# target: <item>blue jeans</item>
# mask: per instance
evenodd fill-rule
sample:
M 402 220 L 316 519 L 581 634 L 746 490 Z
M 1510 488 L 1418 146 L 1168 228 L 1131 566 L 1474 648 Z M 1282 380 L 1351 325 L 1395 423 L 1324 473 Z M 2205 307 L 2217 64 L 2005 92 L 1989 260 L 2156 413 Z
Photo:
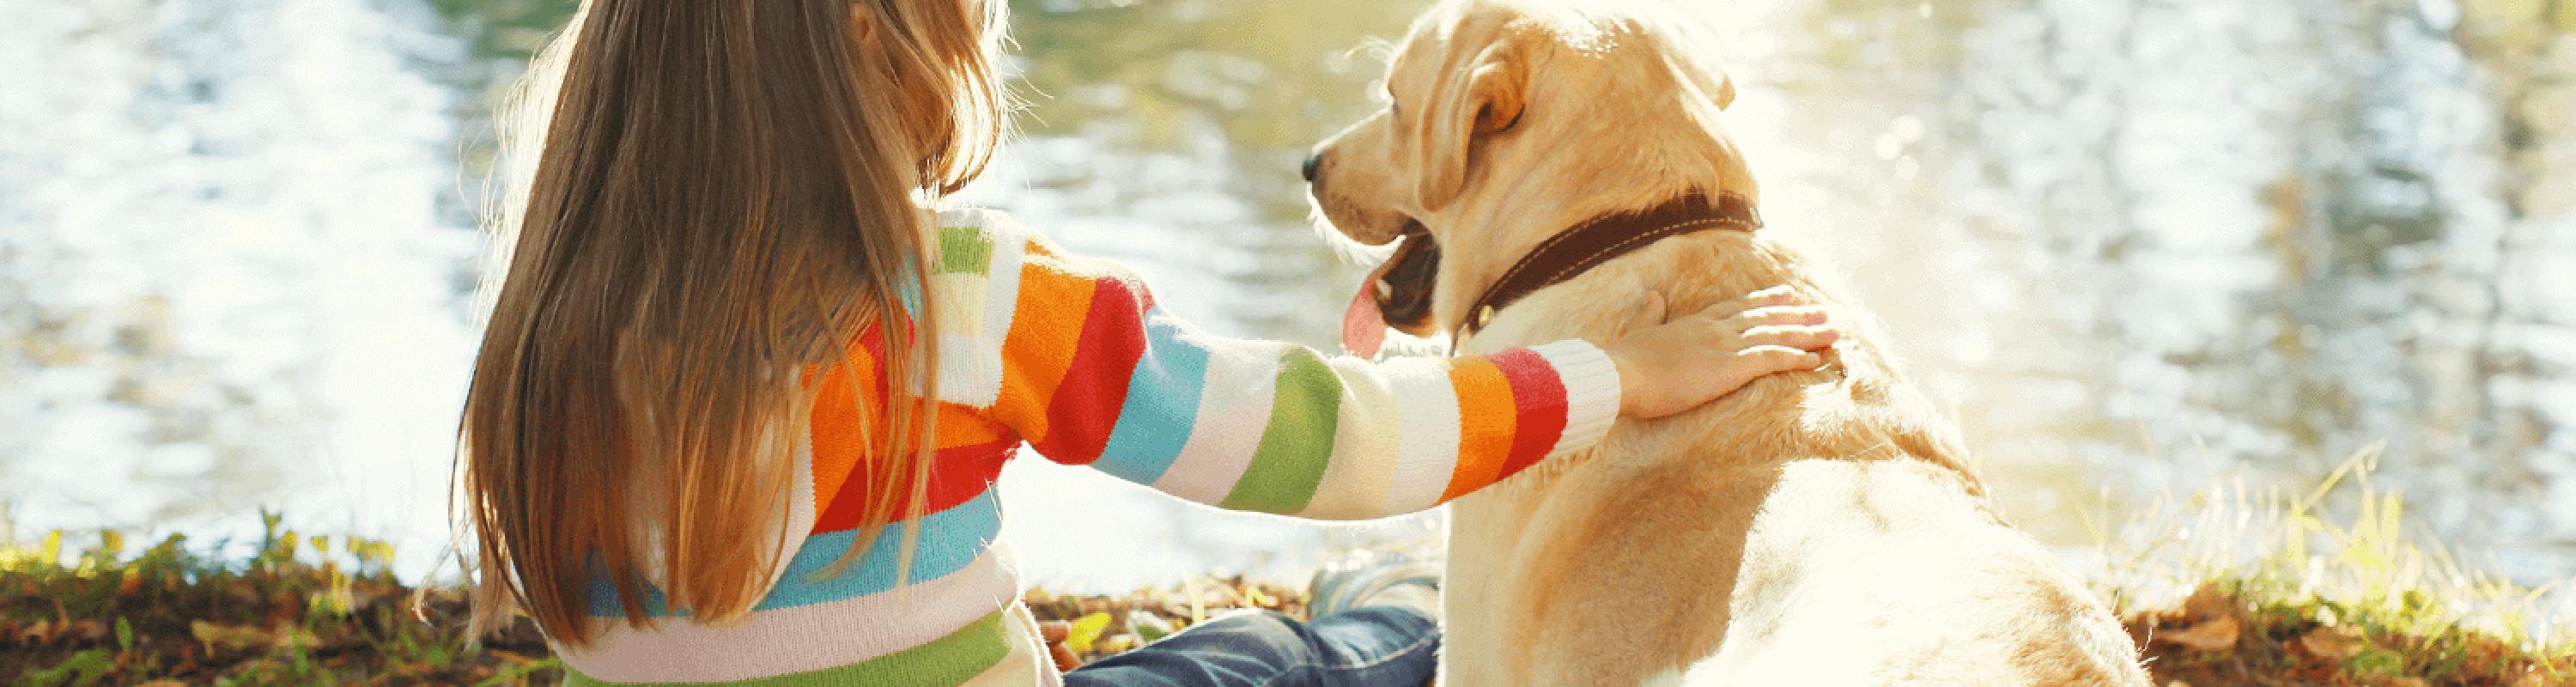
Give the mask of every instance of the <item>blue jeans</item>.
M 1433 676 L 1440 637 L 1436 620 L 1412 609 L 1390 606 L 1364 606 L 1302 623 L 1275 611 L 1244 612 L 1212 619 L 1142 647 L 1082 666 L 1063 676 L 1066 687 L 1154 686 L 1159 687 L 1279 686 L 1318 687 L 1423 687 Z

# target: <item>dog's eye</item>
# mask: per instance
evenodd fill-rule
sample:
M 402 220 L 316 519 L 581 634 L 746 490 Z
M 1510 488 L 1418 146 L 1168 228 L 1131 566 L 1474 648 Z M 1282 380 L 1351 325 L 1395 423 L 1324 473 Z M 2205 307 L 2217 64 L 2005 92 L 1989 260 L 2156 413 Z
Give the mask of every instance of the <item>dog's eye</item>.
M 1391 85 L 1388 80 L 1380 78 L 1373 83 L 1374 89 L 1373 96 L 1387 106 L 1391 112 L 1399 111 L 1398 104 L 1392 92 Z

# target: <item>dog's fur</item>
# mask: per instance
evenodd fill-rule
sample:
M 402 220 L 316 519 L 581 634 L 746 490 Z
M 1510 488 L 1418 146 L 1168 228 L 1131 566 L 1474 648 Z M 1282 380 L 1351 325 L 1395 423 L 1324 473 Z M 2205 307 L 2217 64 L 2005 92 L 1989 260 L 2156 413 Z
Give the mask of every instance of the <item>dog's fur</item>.
M 1595 449 L 1552 459 L 1455 503 L 1450 534 L 1441 681 L 1450 685 L 1678 684 L 1737 685 L 2148 685 L 2128 638 L 2101 603 L 2039 546 L 1994 515 L 1954 428 L 1892 367 L 1876 324 L 1808 258 L 1755 232 L 1708 231 L 1658 242 L 1514 304 L 1457 348 L 1465 354 L 1569 338 L 1606 341 L 1640 325 L 1645 293 L 1664 293 L 1674 313 L 1687 313 L 1779 283 L 1828 308 L 1847 334 L 1821 371 L 1773 374 L 1692 412 L 1654 420 L 1623 418 Z M 1394 324 L 1416 334 L 1454 330 L 1471 298 L 1537 242 L 1586 219 L 1694 193 L 1757 195 L 1754 179 L 1717 118 L 1733 88 L 1684 26 L 1641 6 L 1605 10 L 1599 1 L 1447 0 L 1418 21 L 1392 60 L 1388 82 L 1394 104 L 1318 148 L 1312 191 L 1325 218 L 1352 241 L 1384 245 L 1417 223 L 1443 247 L 1427 319 Z

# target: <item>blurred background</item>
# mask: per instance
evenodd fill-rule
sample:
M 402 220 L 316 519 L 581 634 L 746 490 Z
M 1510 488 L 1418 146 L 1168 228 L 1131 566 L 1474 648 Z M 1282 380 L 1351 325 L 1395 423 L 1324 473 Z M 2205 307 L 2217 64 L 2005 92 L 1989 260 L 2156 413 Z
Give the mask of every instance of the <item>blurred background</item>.
M 1741 94 L 1727 124 L 1761 177 L 1768 230 L 1832 261 L 1891 328 L 1916 380 L 1963 424 L 2010 519 L 2054 545 L 2079 548 L 2140 503 L 2233 478 L 2278 489 L 2312 485 L 2345 459 L 2376 450 L 2375 487 L 2404 492 L 2411 526 L 2529 586 L 2576 576 L 2576 0 L 1675 0 L 1710 27 Z M 446 541 L 446 483 L 458 407 L 478 330 L 471 308 L 496 98 L 573 7 L 567 0 L 22 0 L 1 5 L 0 136 L 0 508 L 13 538 L 104 528 L 255 543 L 261 507 L 282 510 L 292 527 L 392 540 L 406 581 L 428 575 Z M 1308 146 L 1371 111 L 1380 62 L 1362 41 L 1397 37 L 1424 0 L 1011 0 L 1022 136 L 968 199 L 1005 208 L 1080 252 L 1133 265 L 1168 307 L 1211 331 L 1331 346 L 1339 314 L 1362 273 L 1315 234 L 1295 171 Z M 1005 474 L 1010 530 L 1031 580 L 1057 590 L 1116 591 L 1214 571 L 1292 578 L 1345 547 L 1419 543 L 1439 529 L 1438 512 L 1359 526 L 1325 527 L 1185 505 L 1092 472 L 1029 459 Z

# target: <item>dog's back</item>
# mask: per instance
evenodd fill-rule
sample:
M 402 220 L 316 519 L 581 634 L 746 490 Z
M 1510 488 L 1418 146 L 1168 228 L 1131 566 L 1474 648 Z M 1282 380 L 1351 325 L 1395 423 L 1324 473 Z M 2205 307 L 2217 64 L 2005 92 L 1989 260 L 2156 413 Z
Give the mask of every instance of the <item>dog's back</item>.
M 1694 412 L 1652 421 L 1623 420 L 1592 453 L 1553 460 L 1455 504 L 1444 677 L 1448 684 L 1814 684 L 2145 685 L 2126 635 L 2087 590 L 2031 540 L 1993 516 L 1952 427 L 1894 370 L 1875 325 L 1797 252 L 1752 233 L 1708 232 L 1653 245 L 1531 297 L 1468 344 L 1471 351 L 1574 337 L 1603 341 L 1636 324 L 1586 303 L 1621 302 L 1648 288 L 1665 293 L 1682 313 L 1774 284 L 1789 284 L 1829 307 L 1850 332 L 1824 371 L 1774 375 Z
M 1422 15 L 1389 63 L 1389 106 L 1322 145 L 1306 169 L 1320 212 L 1346 237 L 1372 246 L 1402 242 L 1352 310 L 1363 331 L 1385 323 L 1419 335 L 1479 324 L 1459 348 L 1469 354 L 1575 338 L 1603 343 L 1638 325 L 1646 293 L 1662 293 L 1672 312 L 1690 312 L 1783 283 L 1829 308 L 1846 335 L 1823 371 L 1772 374 L 1701 408 L 1657 420 L 1623 419 L 1592 451 L 1552 458 L 1453 503 L 1441 676 L 1448 685 L 1822 684 L 2147 685 L 2132 648 L 2108 612 L 2032 541 L 1994 518 L 1953 427 L 1893 367 L 1876 324 L 1803 256 L 1754 231 L 1710 230 L 1657 241 L 1490 310 L 1477 307 L 1526 255 L 1576 227 L 1693 198 L 1759 204 L 1759 188 L 1719 116 L 1735 93 L 1704 39 L 1652 4 L 1571 0 L 1446 0 Z M 1414 304 L 1392 320 L 1383 303 Z M 1728 227 L 1758 227 L 1751 211 Z

